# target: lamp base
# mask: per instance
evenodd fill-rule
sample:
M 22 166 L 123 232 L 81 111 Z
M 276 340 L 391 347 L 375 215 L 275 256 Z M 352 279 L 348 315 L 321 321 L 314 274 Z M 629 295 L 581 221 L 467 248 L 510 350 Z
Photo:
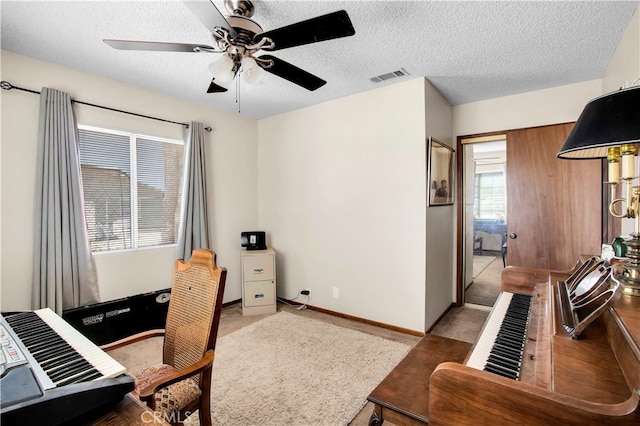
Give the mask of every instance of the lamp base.
M 630 240 L 625 241 L 625 245 L 627 246 L 627 254 L 628 260 L 625 262 L 623 272 L 615 277 L 624 284 L 623 294 L 640 296 L 640 234 L 633 232 Z
M 635 296 L 640 296 L 640 278 L 632 278 L 627 274 L 629 270 L 625 265 L 624 273 L 615 277 L 624 285 L 622 293 Z M 639 271 L 633 271 L 637 273 Z

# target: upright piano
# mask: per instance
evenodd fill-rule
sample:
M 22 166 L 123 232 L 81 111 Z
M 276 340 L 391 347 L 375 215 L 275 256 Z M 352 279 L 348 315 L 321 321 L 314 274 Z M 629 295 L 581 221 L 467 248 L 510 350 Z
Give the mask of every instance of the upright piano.
M 502 274 L 501 294 L 490 314 L 476 343 L 466 347 L 458 341 L 427 335 L 368 397 L 376 405 L 370 424 L 380 424 L 386 419 L 402 424 L 462 425 L 467 424 L 511 425 L 515 424 L 538 425 L 560 424 L 567 425 L 640 425 L 640 297 L 619 293 L 602 312 L 577 334 L 563 322 L 563 311 L 560 293 L 571 273 L 508 266 Z M 522 331 L 521 343 L 505 342 L 489 355 L 490 348 L 503 332 L 516 337 Z M 525 326 L 509 324 L 519 320 L 510 318 L 509 305 L 517 304 L 515 317 L 526 317 Z M 515 362 L 510 352 L 515 352 Z M 447 352 L 437 348 L 449 348 Z

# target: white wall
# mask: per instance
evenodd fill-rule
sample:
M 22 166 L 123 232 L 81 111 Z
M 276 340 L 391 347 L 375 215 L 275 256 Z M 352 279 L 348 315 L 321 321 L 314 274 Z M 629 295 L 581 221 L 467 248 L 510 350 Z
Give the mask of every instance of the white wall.
M 311 305 L 414 330 L 423 330 L 425 314 L 425 206 L 426 200 L 424 79 L 419 78 L 259 121 L 259 161 L 260 227 L 268 233 L 277 257 L 279 297 L 294 298 L 302 288 L 311 288 Z M 332 298 L 333 287 L 339 288 L 339 299 Z
M 428 330 L 455 300 L 455 284 L 456 234 L 454 218 L 456 210 L 454 205 L 430 207 L 426 209 L 426 280 L 425 319 L 424 330 Z M 455 141 L 452 136 L 453 122 L 453 110 L 449 103 L 434 87 L 430 82 L 425 81 L 425 90 L 426 120 L 425 125 L 426 135 L 446 144 L 455 149 Z M 455 188 L 455 182 L 450 182 L 450 187 Z
M 625 85 L 631 84 L 640 77 L 640 8 L 638 8 L 631 20 L 604 74 L 602 88 L 602 93 L 607 93 L 616 90 Z
M 454 106 L 454 135 L 461 136 L 562 123 L 576 121 L 587 102 L 601 94 L 602 80 L 598 79 L 584 82 L 487 100 Z
M 193 120 L 202 122 L 214 129 L 208 136 L 207 151 L 212 248 L 218 255 L 218 263 L 229 270 L 224 302 L 241 299 L 240 262 L 240 232 L 258 227 L 257 203 L 257 122 L 185 101 L 2 50 L 2 78 L 14 85 L 39 91 L 44 86 L 66 91 L 75 99 L 181 122 Z M 1 90 L 1 227 L 1 310 L 30 309 L 35 185 L 36 177 L 36 146 L 39 100 L 37 95 L 15 90 L 7 91 Z M 96 255 L 102 301 L 170 287 L 176 247 L 165 248 Z M 76 115 L 79 123 L 131 130 L 172 138 L 183 138 L 183 128 L 179 126 L 75 104 Z

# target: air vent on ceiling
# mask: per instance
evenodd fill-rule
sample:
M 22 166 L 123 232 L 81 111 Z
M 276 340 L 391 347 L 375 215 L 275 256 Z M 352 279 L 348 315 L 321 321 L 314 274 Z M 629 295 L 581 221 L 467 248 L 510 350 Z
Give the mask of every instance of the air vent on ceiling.
M 371 82 L 377 83 L 391 79 L 405 76 L 410 74 L 403 68 L 399 69 L 399 70 L 387 73 L 370 78 Z

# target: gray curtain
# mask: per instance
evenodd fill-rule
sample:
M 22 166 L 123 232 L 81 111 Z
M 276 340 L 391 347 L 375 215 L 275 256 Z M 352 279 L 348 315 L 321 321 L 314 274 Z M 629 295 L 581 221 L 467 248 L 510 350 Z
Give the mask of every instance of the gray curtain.
M 188 261 L 191 256 L 192 250 L 199 248 L 209 248 L 209 236 L 207 206 L 205 149 L 205 132 L 203 123 L 190 122 L 184 156 L 184 175 L 182 191 L 182 206 L 177 247 L 177 257 Z
M 41 92 L 38 138 L 37 177 L 35 213 L 32 307 L 36 309 L 47 307 L 62 315 L 62 310 L 98 302 L 99 294 L 95 263 L 90 249 L 84 212 L 76 123 L 69 94 L 53 89 L 43 88 Z

